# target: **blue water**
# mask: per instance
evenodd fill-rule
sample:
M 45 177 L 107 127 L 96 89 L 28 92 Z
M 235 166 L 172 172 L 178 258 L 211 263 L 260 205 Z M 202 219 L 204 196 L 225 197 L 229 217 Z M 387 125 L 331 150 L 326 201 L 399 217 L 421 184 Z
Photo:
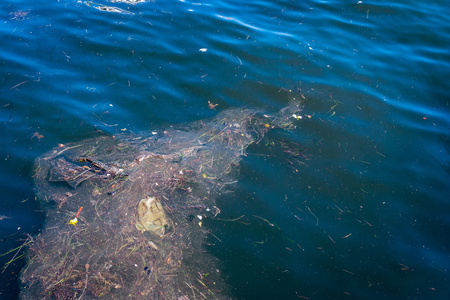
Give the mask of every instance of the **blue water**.
M 227 108 L 248 106 L 275 112 L 294 98 L 303 100 L 304 114 L 293 132 L 276 131 L 252 149 L 243 160 L 235 191 L 218 198 L 222 218 L 242 218 L 235 222 L 210 221 L 208 227 L 222 241 L 207 249 L 221 261 L 221 272 L 232 287 L 232 298 L 249 299 L 450 299 L 450 96 L 450 1 L 202 1 L 145 1 L 133 4 L 122 1 L 42 1 L 1 1 L 0 6 L 0 89 L 0 192 L 0 254 L 21 246 L 28 234 L 36 234 L 44 221 L 44 215 L 33 195 L 32 165 L 35 158 L 56 145 L 86 138 L 99 131 L 112 135 L 119 132 L 145 133 L 153 128 L 208 118 Z M 1 275 L 0 299 L 16 299 L 19 290 L 18 274 L 26 262 L 20 258 L 10 263 Z M 293 168 L 270 143 L 270 139 L 292 141 L 307 147 L 305 163 Z M 0 257 L 1 266 L 23 254 L 22 248 Z M 116 7 L 116 11 L 105 11 L 105 6 Z M 208 101 L 218 106 L 209 109 Z

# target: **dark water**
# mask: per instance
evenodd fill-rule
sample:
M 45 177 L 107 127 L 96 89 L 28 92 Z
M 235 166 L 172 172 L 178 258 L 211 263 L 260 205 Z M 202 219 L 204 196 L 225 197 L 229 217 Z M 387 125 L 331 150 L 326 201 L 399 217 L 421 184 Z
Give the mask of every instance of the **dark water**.
M 55 145 L 85 138 L 99 131 L 112 135 L 122 131 L 141 133 L 157 127 L 212 117 L 225 108 L 249 106 L 276 112 L 293 98 L 303 99 L 304 113 L 295 132 L 275 132 L 253 148 L 244 159 L 234 193 L 223 195 L 219 200 L 222 219 L 242 218 L 235 222 L 205 221 L 221 242 L 213 239 L 209 250 L 222 261 L 222 273 L 233 287 L 233 296 L 239 299 L 450 299 L 450 111 L 448 91 L 450 87 L 450 1 L 206 1 L 202 2 L 162 1 L 136 3 L 72 1 L 55 1 L 2 1 L 0 5 L 0 88 L 0 160 L 0 216 L 1 254 L 21 246 L 27 235 L 36 233 L 43 224 L 43 214 L 33 196 L 32 165 L 34 159 Z M 1 275 L 0 299 L 16 299 L 18 292 L 17 276 L 24 264 L 21 248 L 0 257 L 1 265 L 13 260 Z M 270 139 L 294 141 L 308 147 L 306 164 L 292 169 L 278 150 L 271 147 Z M 105 6 L 120 8 L 115 12 L 105 11 Z M 213 110 L 208 107 L 208 101 L 218 106 Z

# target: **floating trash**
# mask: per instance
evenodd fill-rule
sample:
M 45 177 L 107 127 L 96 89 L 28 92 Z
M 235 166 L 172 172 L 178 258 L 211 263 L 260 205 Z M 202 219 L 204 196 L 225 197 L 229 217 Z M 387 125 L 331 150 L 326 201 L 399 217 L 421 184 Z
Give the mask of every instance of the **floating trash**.
M 164 131 L 151 131 L 145 136 L 120 133 L 113 137 L 101 136 L 73 143 L 61 144 L 37 159 L 34 168 L 37 197 L 46 213 L 46 223 L 40 234 L 26 241 L 28 263 L 21 273 L 21 299 L 205 299 L 229 299 L 229 288 L 218 269 L 217 259 L 205 252 L 202 247 L 207 235 L 206 221 L 214 218 L 221 212 L 215 202 L 216 195 L 232 187 L 239 162 L 249 145 L 259 142 L 272 128 L 295 129 L 293 114 L 299 114 L 299 103 L 293 103 L 277 114 L 267 116 L 253 109 L 232 109 L 221 112 L 215 118 L 171 127 Z M 296 153 L 300 147 L 280 144 L 281 149 L 287 149 L 290 161 L 303 158 Z M 199 274 L 209 274 L 207 279 Z
M 136 225 L 136 229 L 141 232 L 150 231 L 163 238 L 166 229 L 168 225 L 164 211 L 160 202 L 154 197 L 148 196 L 140 201 L 138 205 L 138 216 Z

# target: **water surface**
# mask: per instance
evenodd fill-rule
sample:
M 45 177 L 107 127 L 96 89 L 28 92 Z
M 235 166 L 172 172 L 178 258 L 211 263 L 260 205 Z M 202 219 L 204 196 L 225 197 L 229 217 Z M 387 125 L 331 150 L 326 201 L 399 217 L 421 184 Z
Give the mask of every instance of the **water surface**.
M 449 109 L 450 47 L 449 1 L 251 1 L 247 3 L 240 1 L 145 1 L 134 4 L 123 1 L 61 1 L 7 1 L 0 4 L 1 123 L 0 134 L 0 187 L 3 196 L 0 205 L 0 224 L 1 254 L 20 246 L 27 236 L 38 232 L 44 222 L 43 213 L 33 196 L 32 163 L 35 158 L 56 145 L 86 138 L 101 132 L 112 135 L 119 132 L 145 133 L 153 129 L 211 117 L 226 108 L 250 106 L 273 113 L 295 98 L 303 100 L 304 114 L 293 132 L 276 131 L 251 149 L 243 161 L 235 191 L 220 198 L 221 218 L 228 219 L 242 218 L 235 222 L 210 221 L 207 226 L 220 240 L 212 239 L 208 248 L 222 263 L 221 271 L 233 288 L 233 296 L 239 299 L 342 299 L 419 298 L 449 299 L 450 161 Z M 270 141 L 288 140 L 306 146 L 308 158 L 301 166 L 292 167 Z M 15 299 L 18 294 L 17 275 L 26 262 L 20 258 L 13 261 L 2 274 L 1 299 Z M 1 265 L 23 254 L 22 249 L 0 257 Z M 210 110 L 208 101 L 218 106 Z

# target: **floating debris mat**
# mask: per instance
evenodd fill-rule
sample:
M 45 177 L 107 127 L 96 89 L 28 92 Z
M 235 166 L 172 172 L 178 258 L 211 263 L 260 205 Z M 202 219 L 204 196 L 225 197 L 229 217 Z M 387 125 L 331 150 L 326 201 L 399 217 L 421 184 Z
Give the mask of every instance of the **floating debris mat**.
M 46 222 L 42 232 L 27 243 L 28 262 L 21 274 L 22 287 L 20 297 L 26 299 L 230 299 L 229 288 L 220 273 L 217 260 L 201 248 L 209 232 L 202 225 L 202 218 L 215 218 L 220 212 L 214 200 L 227 186 L 248 146 L 261 140 L 268 131 L 275 128 L 292 129 L 297 118 L 291 117 L 301 111 L 297 102 L 274 115 L 267 115 L 251 109 L 235 109 L 223 111 L 214 118 L 152 132 L 147 136 L 124 135 L 116 136 L 102 136 L 56 147 L 36 160 L 34 170 L 37 197 L 46 213 Z

